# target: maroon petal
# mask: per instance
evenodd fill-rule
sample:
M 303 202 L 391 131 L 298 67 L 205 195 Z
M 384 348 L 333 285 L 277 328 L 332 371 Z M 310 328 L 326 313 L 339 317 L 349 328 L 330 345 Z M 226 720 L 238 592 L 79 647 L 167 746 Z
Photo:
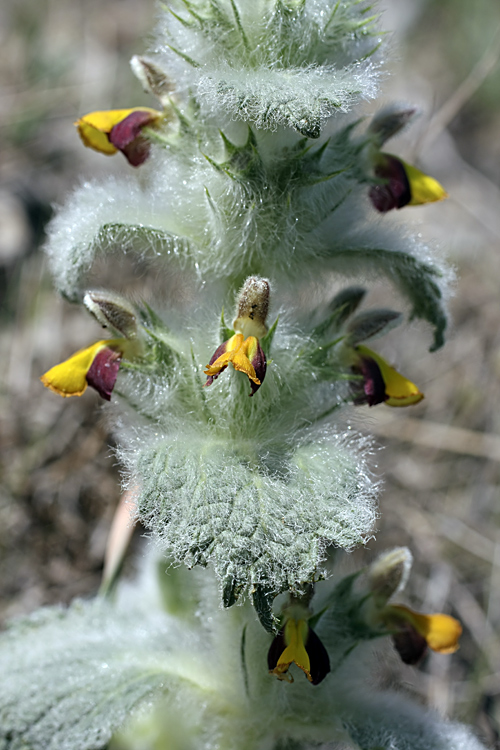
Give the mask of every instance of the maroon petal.
M 398 624 L 398 632 L 392 636 L 393 643 L 403 662 L 410 665 L 415 665 L 421 660 L 427 649 L 427 643 L 424 637 L 415 630 L 410 623 L 405 622 Z
M 142 128 L 157 119 L 150 112 L 144 111 L 136 111 L 131 113 L 112 128 L 108 136 L 110 141 L 117 149 L 122 150 L 138 137 L 141 133 Z
M 263 382 L 266 374 L 267 367 L 267 363 L 265 355 L 259 343 L 257 343 L 257 349 L 251 361 L 256 373 L 257 378 L 260 380 L 260 385 L 258 385 L 252 381 L 250 381 L 251 391 L 250 396 L 253 396 Z
M 137 111 L 130 114 L 112 128 L 108 137 L 110 142 L 125 155 L 127 159 L 132 166 L 138 166 L 146 160 L 150 151 L 150 145 L 146 138 L 141 135 L 142 128 L 151 123 L 157 118 L 149 112 L 145 111 Z
M 121 150 L 130 164 L 135 167 L 139 166 L 147 160 L 150 152 L 150 143 L 144 137 L 140 136 L 127 146 L 122 149 Z
M 319 684 L 331 670 L 328 652 L 315 632 L 309 627 L 307 638 L 304 645 L 310 661 L 310 669 L 311 681 L 313 685 Z M 269 671 L 273 671 L 276 667 L 281 656 L 287 646 L 284 636 L 284 628 L 275 637 L 272 642 L 267 655 Z
M 227 349 L 227 345 L 228 341 L 225 341 L 216 349 L 209 362 L 207 367 L 209 367 L 221 356 L 225 353 Z M 227 367 L 227 365 L 214 375 L 207 376 L 207 379 L 203 387 L 210 386 Z
M 121 359 L 121 354 L 107 347 L 98 352 L 93 361 L 87 373 L 86 378 L 88 385 L 95 389 L 102 398 L 109 401 L 116 381 Z
M 281 629 L 275 637 L 272 642 L 267 655 L 268 665 L 269 671 L 273 671 L 276 667 L 278 663 L 280 657 L 286 647 L 286 643 L 284 637 L 284 629 Z
M 310 662 L 310 672 L 312 684 L 317 685 L 323 680 L 330 671 L 330 662 L 328 653 L 317 634 L 309 627 L 308 637 L 305 646 Z
M 361 374 L 363 378 L 362 389 L 361 393 L 358 383 L 353 384 L 354 396 L 354 402 L 356 405 L 367 404 L 370 406 L 385 402 L 388 397 L 386 393 L 386 387 L 378 364 L 371 357 L 360 357 L 359 363 L 353 368 L 353 372 Z
M 405 171 L 403 163 L 396 157 L 386 154 L 381 154 L 382 161 L 374 168 L 375 176 L 386 181 L 386 183 L 372 186 L 369 191 L 369 197 L 374 207 L 379 211 L 383 213 L 396 208 L 401 208 L 409 203 L 411 199 L 411 193 L 410 184 Z

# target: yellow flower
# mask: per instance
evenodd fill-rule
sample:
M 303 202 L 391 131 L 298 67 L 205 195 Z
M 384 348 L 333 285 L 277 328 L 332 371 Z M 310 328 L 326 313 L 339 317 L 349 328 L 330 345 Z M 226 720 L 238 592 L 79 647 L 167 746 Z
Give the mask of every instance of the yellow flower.
M 209 386 L 227 367 L 230 362 L 235 370 L 245 373 L 251 382 L 251 396 L 258 390 L 264 379 L 266 371 L 266 358 L 257 338 L 249 335 L 245 340 L 243 333 L 235 333 L 232 337 L 218 347 L 204 372 L 208 376 L 205 386 Z
M 428 615 L 416 612 L 403 605 L 387 605 L 382 611 L 380 617 L 389 629 L 393 630 L 393 641 L 398 652 L 405 663 L 414 664 L 418 662 L 423 655 L 427 647 L 441 654 L 447 654 L 454 653 L 459 647 L 459 639 L 462 632 L 461 624 L 454 618 L 446 614 L 438 613 Z
M 285 623 L 283 628 L 274 639 L 268 653 L 268 665 L 270 673 L 278 677 L 278 679 L 293 682 L 293 677 L 287 673 L 289 668 L 293 662 L 303 671 L 309 681 L 315 685 L 320 683 L 330 671 L 330 664 L 327 651 L 316 634 L 309 626 L 305 619 L 297 619 L 290 617 Z
M 149 143 L 141 134 L 142 128 L 156 124 L 164 117 L 162 112 L 146 107 L 138 107 L 134 108 L 92 112 L 79 119 L 75 124 L 84 145 L 107 155 L 114 155 L 118 150 L 123 153 L 131 165 L 138 166 L 146 160 L 149 154 Z
M 377 210 L 383 213 L 395 208 L 399 209 L 407 205 L 419 205 L 439 201 L 449 196 L 438 181 L 395 156 L 379 151 L 375 159 L 374 172 L 376 177 L 385 182 L 371 187 L 369 193 L 370 200 Z
M 265 324 L 269 305 L 269 282 L 264 278 L 253 276 L 247 278 L 239 292 L 237 300 L 237 311 L 233 326 L 234 334 L 217 348 L 204 372 L 207 376 L 206 386 L 210 386 L 213 382 L 227 367 L 231 363 L 235 370 L 245 373 L 250 380 L 251 390 L 250 396 L 254 395 L 262 383 L 265 377 L 267 365 L 265 354 L 260 345 L 259 340 L 267 334 L 267 329 Z
M 115 384 L 121 359 L 128 343 L 126 339 L 110 339 L 99 341 L 92 345 L 75 353 L 67 360 L 53 367 L 40 378 L 43 384 L 62 397 L 81 396 L 89 385 L 99 392 L 102 398 L 110 400 L 112 391 Z
M 390 406 L 399 407 L 415 404 L 422 400 L 424 396 L 416 385 L 399 373 L 384 360 L 380 355 L 363 345 L 355 346 L 355 351 L 358 356 L 352 367 L 354 373 L 359 373 L 363 376 L 362 391 L 355 394 L 354 400 L 356 404 L 366 403 L 371 406 L 383 402 Z

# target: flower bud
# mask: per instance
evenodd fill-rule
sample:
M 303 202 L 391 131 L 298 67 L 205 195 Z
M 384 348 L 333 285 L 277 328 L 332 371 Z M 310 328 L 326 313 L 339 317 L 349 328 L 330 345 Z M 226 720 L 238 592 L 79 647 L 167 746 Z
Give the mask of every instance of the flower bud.
M 118 294 L 111 291 L 99 292 L 101 291 L 90 291 L 85 294 L 83 301 L 86 307 L 103 327 L 113 329 L 128 339 L 137 337 L 137 320 L 135 311 L 131 304 L 125 298 Z
M 376 605 L 380 607 L 384 606 L 393 595 L 404 588 L 409 574 L 412 562 L 412 555 L 408 548 L 404 547 L 398 547 L 379 556 L 370 567 L 368 571 L 368 585 L 372 593 Z
M 153 62 L 139 55 L 136 55 L 131 58 L 130 63 L 133 72 L 140 82 L 146 92 L 151 94 L 164 104 L 170 99 L 170 94 L 174 91 L 175 86 L 171 79 Z
M 270 287 L 269 283 L 266 279 L 259 277 L 248 277 L 239 293 L 237 303 L 237 316 L 233 323 L 233 327 L 236 332 L 241 333 L 245 336 L 255 336 L 258 340 L 267 334 L 267 328 L 265 324 L 268 312 Z

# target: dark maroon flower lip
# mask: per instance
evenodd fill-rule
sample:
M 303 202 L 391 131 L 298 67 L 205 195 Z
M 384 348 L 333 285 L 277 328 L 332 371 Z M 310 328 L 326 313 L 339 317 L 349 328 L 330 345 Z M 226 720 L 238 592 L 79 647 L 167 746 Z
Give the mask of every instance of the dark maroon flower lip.
M 112 128 L 108 136 L 110 143 L 123 153 L 132 166 L 139 166 L 148 158 L 150 151 L 150 144 L 146 138 L 142 135 L 142 129 L 146 126 L 156 121 L 157 117 L 146 111 L 135 111 L 130 114 Z
M 257 340 L 257 347 L 254 355 L 250 361 L 254 368 L 256 373 L 256 375 L 260 382 L 258 386 L 254 381 L 250 381 L 251 391 L 250 396 L 253 396 L 260 387 L 264 381 L 267 369 L 267 362 L 266 357 L 259 342 Z
M 403 163 L 397 157 L 387 154 L 380 153 L 379 160 L 374 170 L 375 177 L 386 181 L 385 184 L 373 185 L 369 191 L 369 196 L 373 205 L 379 212 L 383 213 L 406 206 L 411 200 L 411 187 Z
M 207 367 L 211 367 L 216 360 L 226 352 L 227 348 L 227 341 L 225 341 L 216 349 L 209 362 Z M 227 369 L 227 365 L 222 367 L 219 371 L 207 376 L 207 379 L 204 385 L 209 387 L 217 379 L 222 372 Z
M 110 401 L 112 392 L 116 382 L 121 360 L 121 353 L 107 347 L 100 350 L 95 357 L 86 375 L 87 384 L 95 389 L 103 399 Z
M 354 374 L 360 374 L 363 379 L 362 383 L 353 383 L 354 398 L 353 400 L 356 405 L 367 404 L 370 406 L 385 402 L 388 398 L 386 391 L 386 386 L 379 365 L 372 358 L 360 355 L 359 360 L 356 365 L 352 368 Z
M 393 643 L 402 661 L 407 664 L 414 665 L 419 663 L 427 650 L 428 645 L 426 639 L 408 622 L 399 622 L 397 632 L 392 635 Z

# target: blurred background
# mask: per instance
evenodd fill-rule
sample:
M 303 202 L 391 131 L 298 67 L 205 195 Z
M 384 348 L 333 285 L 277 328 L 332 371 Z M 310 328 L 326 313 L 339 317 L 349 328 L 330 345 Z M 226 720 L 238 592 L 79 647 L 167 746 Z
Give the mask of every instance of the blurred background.
M 352 423 L 377 435 L 376 473 L 386 476 L 377 539 L 349 557 L 353 568 L 387 547 L 408 544 L 416 560 L 404 601 L 423 611 L 448 611 L 465 625 L 461 649 L 452 657 L 430 654 L 418 669 L 402 667 L 389 644 L 380 654 L 380 682 L 396 683 L 444 715 L 472 723 L 488 746 L 500 748 L 500 392 L 500 100 L 500 5 L 497 0 L 419 0 L 381 0 L 382 26 L 390 31 L 391 58 L 381 100 L 416 104 L 422 113 L 412 128 L 392 142 L 389 149 L 439 179 L 451 195 L 444 204 L 406 209 L 402 217 L 433 242 L 457 270 L 456 293 L 450 304 L 452 319 L 447 346 L 430 356 L 430 332 L 419 323 L 390 334 L 377 348 L 423 389 L 427 399 L 409 410 L 357 408 Z M 42 251 L 46 223 L 71 187 L 87 178 L 130 170 L 123 158 L 109 159 L 82 147 L 71 122 L 90 110 L 155 104 L 144 94 L 128 66 L 131 55 L 145 50 L 154 18 L 154 0 L 3 0 L 0 9 L 0 478 L 0 621 L 41 606 L 95 593 L 99 584 L 106 539 L 120 494 L 120 478 L 108 432 L 99 412 L 99 397 L 90 389 L 82 399 L 61 400 L 40 385 L 38 377 L 55 363 L 96 338 L 96 326 L 89 316 L 55 296 Z M 387 305 L 387 291 L 372 291 L 367 303 Z

